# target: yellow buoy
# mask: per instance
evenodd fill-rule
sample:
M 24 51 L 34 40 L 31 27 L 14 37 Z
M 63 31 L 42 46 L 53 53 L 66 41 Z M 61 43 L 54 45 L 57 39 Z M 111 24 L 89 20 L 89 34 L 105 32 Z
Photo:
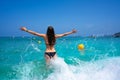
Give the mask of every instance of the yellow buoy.
M 38 41 L 39 45 L 41 42 L 42 41 Z
M 84 44 L 79 44 L 78 47 L 79 50 L 83 50 L 84 48 Z

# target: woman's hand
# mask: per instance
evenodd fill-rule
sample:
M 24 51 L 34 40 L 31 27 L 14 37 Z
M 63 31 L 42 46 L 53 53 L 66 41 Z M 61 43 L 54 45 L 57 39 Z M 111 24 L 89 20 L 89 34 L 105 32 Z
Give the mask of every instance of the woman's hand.
M 22 31 L 26 31 L 28 29 L 26 27 L 22 27 L 20 28 Z
M 73 28 L 72 33 L 75 33 L 78 32 L 74 29 Z

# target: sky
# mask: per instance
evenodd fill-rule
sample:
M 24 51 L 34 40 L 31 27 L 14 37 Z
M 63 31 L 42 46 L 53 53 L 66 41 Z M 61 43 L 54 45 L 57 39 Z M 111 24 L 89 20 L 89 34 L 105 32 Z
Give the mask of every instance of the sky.
M 35 31 L 41 33 L 46 33 L 46 30 L 49 25 L 53 26 L 55 30 L 55 33 L 58 34 L 71 31 L 72 29 L 76 29 L 77 31 L 77 33 L 72 35 L 79 36 L 98 35 L 108 34 L 106 35 L 117 33 L 115 32 L 120 32 L 120 0 L 0 0 L 0 36 L 31 36 L 31 34 L 29 34 L 20 30 L 20 27 L 25 26 L 27 29 Z

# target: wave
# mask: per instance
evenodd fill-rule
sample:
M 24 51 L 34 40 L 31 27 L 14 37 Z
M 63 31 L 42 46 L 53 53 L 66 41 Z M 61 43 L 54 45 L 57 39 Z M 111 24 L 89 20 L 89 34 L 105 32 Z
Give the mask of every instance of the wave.
M 109 58 L 100 60 L 87 62 L 83 61 L 79 60 L 81 59 L 75 58 L 69 58 L 69 60 L 74 62 L 78 64 L 67 64 L 64 60 L 64 59 L 59 57 L 55 60 L 51 60 L 50 64 L 49 65 L 45 65 L 43 62 L 37 61 L 35 63 L 35 61 L 27 63 L 21 64 L 17 66 L 15 66 L 17 67 L 13 69 L 15 69 L 17 73 L 16 74 L 16 79 L 25 80 L 119 80 L 120 78 L 120 57 Z

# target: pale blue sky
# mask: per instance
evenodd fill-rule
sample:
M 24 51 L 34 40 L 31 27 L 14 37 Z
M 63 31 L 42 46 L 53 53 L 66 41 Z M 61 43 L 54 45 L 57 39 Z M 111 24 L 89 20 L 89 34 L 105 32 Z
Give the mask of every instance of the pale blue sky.
M 22 26 L 26 26 L 29 29 L 42 33 L 46 33 L 46 28 L 47 30 L 48 25 L 52 25 L 55 29 L 56 34 L 57 33 L 61 33 L 72 30 L 74 28 L 78 30 L 78 33 L 74 35 L 80 35 L 82 36 L 96 34 L 102 35 L 100 34 L 112 34 L 120 31 L 120 0 L 0 0 L 0 36 L 21 36 L 25 35 L 27 36 L 30 34 L 21 31 L 18 29 Z

